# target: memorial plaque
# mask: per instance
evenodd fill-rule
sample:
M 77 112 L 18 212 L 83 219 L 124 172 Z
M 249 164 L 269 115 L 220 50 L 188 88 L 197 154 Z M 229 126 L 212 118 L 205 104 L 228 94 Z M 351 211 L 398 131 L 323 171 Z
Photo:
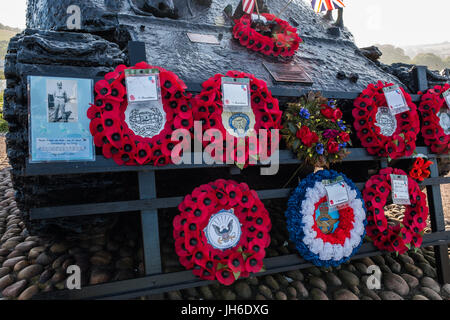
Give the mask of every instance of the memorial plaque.
M 263 65 L 269 72 L 276 81 L 281 82 L 290 82 L 301 83 L 309 85 L 313 84 L 312 80 L 306 72 L 297 62 L 285 63 L 272 63 L 264 62 Z
M 215 35 L 207 34 L 191 33 L 187 33 L 187 37 L 188 36 L 190 41 L 196 43 L 214 44 L 216 45 L 220 44 L 219 40 L 218 39 Z

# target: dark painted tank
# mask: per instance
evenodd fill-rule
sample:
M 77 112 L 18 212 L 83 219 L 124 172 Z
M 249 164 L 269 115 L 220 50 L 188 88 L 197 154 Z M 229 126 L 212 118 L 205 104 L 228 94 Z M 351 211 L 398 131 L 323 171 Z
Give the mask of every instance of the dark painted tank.
M 315 13 L 304 0 L 296 0 L 279 16 L 298 28 L 298 32 L 303 41 L 297 54 L 290 61 L 283 61 L 250 51 L 233 40 L 231 30 L 233 23 L 224 10 L 236 18 L 243 14 L 240 0 L 28 0 L 27 30 L 11 39 L 6 59 L 5 74 L 7 78 L 4 113 L 5 119 L 9 122 L 10 130 L 7 136 L 7 150 L 11 165 L 17 201 L 24 214 L 29 232 L 45 232 L 54 227 L 65 232 L 95 232 L 97 227 L 109 226 L 114 220 L 110 217 L 81 217 L 29 222 L 28 211 L 32 207 L 78 203 L 82 198 L 84 202 L 136 199 L 138 193 L 136 175 L 131 173 L 36 177 L 23 177 L 23 171 L 28 151 L 28 127 L 26 74 L 48 74 L 66 76 L 82 74 L 92 78 L 104 75 L 120 63 L 128 64 L 127 45 L 130 40 L 145 42 L 148 62 L 176 72 L 191 88 L 199 88 L 202 82 L 217 73 L 224 73 L 231 69 L 249 72 L 267 81 L 276 96 L 280 97 L 298 94 L 298 90 L 307 90 L 341 92 L 360 92 L 370 83 L 378 80 L 391 81 L 404 86 L 407 91 L 416 92 L 411 70 L 415 67 L 406 65 L 386 66 L 379 63 L 365 50 L 360 50 L 355 44 L 350 31 L 336 26 Z M 312 85 L 297 83 L 276 82 L 262 63 L 274 63 L 279 65 L 293 62 L 300 64 L 313 81 Z M 81 30 L 68 30 L 67 21 L 71 14 L 66 11 L 73 3 L 81 8 Z M 258 0 L 258 5 L 262 12 L 279 13 L 285 6 L 288 0 Z M 216 45 L 190 42 L 186 32 L 214 35 L 220 42 Z M 446 78 L 430 72 L 429 79 L 432 83 L 445 82 Z

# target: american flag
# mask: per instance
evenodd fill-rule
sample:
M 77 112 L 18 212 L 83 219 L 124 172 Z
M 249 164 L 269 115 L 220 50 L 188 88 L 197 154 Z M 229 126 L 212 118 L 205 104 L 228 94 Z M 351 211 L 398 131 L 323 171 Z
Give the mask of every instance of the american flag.
M 243 0 L 243 11 L 249 14 L 253 13 L 255 5 L 255 1 L 257 0 Z
M 320 13 L 320 12 L 332 10 L 341 8 L 345 7 L 345 6 L 342 0 L 311 0 L 311 3 L 313 8 L 315 12 Z

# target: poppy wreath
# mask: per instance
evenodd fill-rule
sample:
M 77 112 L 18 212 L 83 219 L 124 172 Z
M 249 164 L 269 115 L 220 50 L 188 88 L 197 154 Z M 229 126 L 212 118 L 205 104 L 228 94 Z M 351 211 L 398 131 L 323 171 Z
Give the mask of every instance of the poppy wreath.
M 443 86 L 438 85 L 430 89 L 426 93 L 418 92 L 421 97 L 421 101 L 419 107 L 419 111 L 422 118 L 422 123 L 421 132 L 427 146 L 430 146 L 432 152 L 438 154 L 448 153 L 450 150 L 450 134 L 446 134 L 440 123 L 440 119 L 437 115 L 442 108 L 450 108 L 446 103 L 445 99 L 442 97 L 442 93 L 450 89 L 450 84 L 446 84 Z
M 365 209 L 361 194 L 353 182 L 344 175 L 335 171 L 321 170 L 308 176 L 300 182 L 288 201 L 288 207 L 285 215 L 287 219 L 287 226 L 290 236 L 300 254 L 307 260 L 318 266 L 337 266 L 349 260 L 359 249 L 362 244 L 365 235 L 366 217 Z M 341 175 L 346 185 L 349 198 L 348 206 L 342 209 L 329 211 L 326 190 L 322 181 L 336 178 Z
M 319 94 L 310 92 L 307 97 L 302 97 L 299 103 L 290 103 L 284 115 L 284 120 L 282 132 L 288 146 L 297 156 L 301 160 L 305 160 L 312 165 L 318 167 L 329 167 L 330 163 L 341 161 L 349 153 L 346 149 L 347 145 L 351 145 L 350 136 L 350 130 L 342 119 L 343 114 L 339 108 L 335 105 L 335 101 L 326 99 Z
M 279 18 L 274 15 L 266 13 L 260 13 L 271 25 L 275 26 L 278 30 L 276 33 L 272 33 L 272 30 L 266 30 L 261 33 L 252 26 L 251 15 L 243 15 L 236 23 L 233 29 L 233 35 L 235 39 L 238 39 L 240 44 L 245 47 L 254 51 L 260 52 L 268 56 L 272 55 L 272 56 L 276 57 L 280 56 L 285 57 L 292 57 L 298 49 L 302 40 L 297 33 L 297 29 L 293 27 L 286 21 Z
M 250 157 L 254 157 L 258 160 L 265 160 L 266 157 L 270 157 L 273 151 L 279 147 L 279 140 L 273 145 L 271 129 L 281 129 L 281 124 L 282 112 L 279 108 L 279 104 L 277 99 L 273 97 L 267 86 L 266 82 L 255 77 L 254 75 L 237 71 L 228 71 L 225 76 L 221 74 L 217 74 L 213 77 L 205 81 L 202 85 L 203 89 L 194 99 L 193 108 L 193 112 L 194 120 L 202 122 L 202 134 L 209 129 L 215 129 L 219 130 L 226 141 L 234 140 L 234 150 L 225 150 L 225 144 L 223 155 L 217 154 L 212 150 L 208 150 L 211 157 L 217 161 L 227 163 L 227 158 L 233 160 L 240 168 L 247 167 L 250 163 Z M 267 129 L 267 143 L 256 144 L 246 136 L 245 139 L 233 136 L 227 132 L 222 122 L 223 103 L 222 96 L 221 83 L 223 77 L 240 78 L 250 78 L 251 107 L 255 117 L 255 124 L 254 129 L 258 138 L 260 138 L 259 129 Z M 211 143 L 201 137 L 195 137 L 202 142 L 204 147 Z M 245 149 L 239 146 L 245 141 Z M 264 151 L 267 147 L 267 153 Z
M 191 96 L 185 92 L 187 86 L 172 72 L 156 66 L 151 66 L 143 61 L 129 68 L 124 65 L 120 65 L 112 72 L 106 74 L 104 78 L 96 83 L 94 87 L 95 93 L 95 100 L 87 112 L 88 118 L 91 119 L 90 126 L 91 133 L 94 137 L 94 142 L 97 147 L 102 148 L 103 155 L 107 158 L 112 158 L 118 165 L 137 165 L 152 164 L 156 166 L 162 166 L 172 163 L 171 158 L 172 149 L 180 142 L 171 140 L 172 132 L 178 129 L 186 129 L 193 133 L 193 120 L 190 102 Z M 155 69 L 159 70 L 163 108 L 166 114 L 166 121 L 164 127 L 160 133 L 150 138 L 135 134 L 128 126 L 125 120 L 125 111 L 128 105 L 125 81 L 125 69 Z
M 354 108 L 352 112 L 354 119 L 354 126 L 357 136 L 361 142 L 362 146 L 366 148 L 369 154 L 394 159 L 404 156 L 410 156 L 414 153 L 416 146 L 416 138 L 419 131 L 420 124 L 416 106 L 412 101 L 410 95 L 400 88 L 406 100 L 408 106 L 410 110 L 399 114 L 395 115 L 396 127 L 395 131 L 392 136 L 385 136 L 381 134 L 381 129 L 376 124 L 376 117 L 380 107 L 387 107 L 386 99 L 382 89 L 394 85 L 391 83 L 384 83 L 379 80 L 377 84 L 370 84 L 354 102 Z
M 263 259 L 270 240 L 269 232 L 271 228 L 271 222 L 268 212 L 254 190 L 250 190 L 247 184 L 228 180 L 220 179 L 198 187 L 191 194 L 186 196 L 179 207 L 180 214 L 173 219 L 175 245 L 175 249 L 181 264 L 188 269 L 192 269 L 194 274 L 203 280 L 218 280 L 221 284 L 229 285 L 241 277 L 247 277 L 252 273 L 258 273 L 263 267 Z
M 419 248 L 422 243 L 422 238 L 423 230 L 426 226 L 426 222 L 428 215 L 428 209 L 426 201 L 426 196 L 420 189 L 416 181 L 408 176 L 408 186 L 411 205 L 407 205 L 402 223 L 395 226 L 390 226 L 385 215 L 384 207 L 391 192 L 391 187 L 390 174 L 402 175 L 406 175 L 405 171 L 388 167 L 384 169 L 380 170 L 379 174 L 372 176 L 366 183 L 363 192 L 363 197 L 366 205 L 368 224 L 366 229 L 369 236 L 373 241 L 374 245 L 381 250 L 393 252 L 398 252 L 400 255 L 413 247 Z
M 411 169 L 409 173 L 410 177 L 420 182 L 424 181 L 424 179 L 426 179 L 430 176 L 431 172 L 430 172 L 429 168 L 433 163 L 433 162 L 423 158 L 419 157 L 418 157 L 413 164 Z

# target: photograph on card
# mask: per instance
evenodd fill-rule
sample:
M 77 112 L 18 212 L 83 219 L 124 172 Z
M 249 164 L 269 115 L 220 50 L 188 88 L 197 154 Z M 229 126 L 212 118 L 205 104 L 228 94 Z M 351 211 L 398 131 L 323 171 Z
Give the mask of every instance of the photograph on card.
M 78 112 L 77 89 L 77 80 L 63 80 L 55 78 L 49 78 L 46 82 L 47 95 L 48 99 L 47 103 L 48 117 L 48 122 L 52 123 L 59 122 L 78 122 Z

